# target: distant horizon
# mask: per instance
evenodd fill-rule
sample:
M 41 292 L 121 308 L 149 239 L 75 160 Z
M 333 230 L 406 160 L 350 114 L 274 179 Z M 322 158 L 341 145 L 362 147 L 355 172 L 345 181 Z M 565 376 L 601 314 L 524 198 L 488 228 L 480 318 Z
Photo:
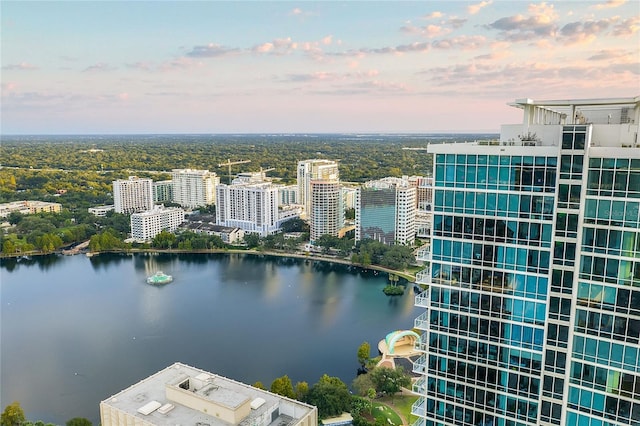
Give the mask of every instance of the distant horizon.
M 640 14 L 635 0 L 582 0 L 555 2 L 481 0 L 396 2 L 274 1 L 66 1 L 0 1 L 2 133 L 8 135 L 225 134 L 384 133 L 476 133 L 480 129 L 499 129 L 502 123 L 521 123 L 521 110 L 508 105 L 516 99 L 572 99 L 626 97 L 640 77 Z
M 317 135 L 362 135 L 366 136 L 375 135 L 380 135 L 399 136 L 406 135 L 410 136 L 415 135 L 500 135 L 500 131 L 435 131 L 433 132 L 228 132 L 212 133 L 208 132 L 190 133 L 179 132 L 147 133 L 16 133 L 8 134 L 0 133 L 0 138 L 5 137 L 51 136 L 161 136 L 165 135 L 172 136 L 179 136 L 181 135 L 190 136 L 285 136 L 289 135 L 294 136 Z

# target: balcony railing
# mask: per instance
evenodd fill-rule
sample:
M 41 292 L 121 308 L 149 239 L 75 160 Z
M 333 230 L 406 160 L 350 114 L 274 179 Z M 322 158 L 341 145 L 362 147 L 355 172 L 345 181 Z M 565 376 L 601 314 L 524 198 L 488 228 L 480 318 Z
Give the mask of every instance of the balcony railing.
M 426 311 L 423 313 L 414 320 L 414 327 L 419 329 L 422 330 L 428 330 L 429 322 L 429 313 L 430 312 Z
M 431 269 L 430 267 L 426 267 L 426 268 L 416 274 L 416 283 L 420 284 L 424 284 L 428 285 L 431 284 Z
M 426 426 L 426 420 L 423 418 L 419 418 L 410 426 Z
M 420 341 L 416 341 L 414 348 L 416 350 L 422 352 L 427 352 L 429 348 L 427 336 L 427 333 L 422 333 Z
M 424 418 L 426 415 L 426 401 L 424 397 L 421 397 L 412 405 L 411 414 Z
M 425 395 L 426 394 L 427 386 L 427 381 L 426 377 L 423 376 L 414 383 L 413 382 L 412 391 L 417 394 L 421 395 Z
M 415 305 L 421 307 L 428 308 L 429 306 L 429 290 L 427 290 L 422 292 L 415 296 Z
M 426 262 L 430 262 L 431 260 L 431 254 L 430 247 L 426 247 L 428 248 L 419 249 L 416 254 L 416 260 Z
M 426 354 L 422 354 L 413 364 L 412 372 L 419 374 L 424 374 L 426 370 Z

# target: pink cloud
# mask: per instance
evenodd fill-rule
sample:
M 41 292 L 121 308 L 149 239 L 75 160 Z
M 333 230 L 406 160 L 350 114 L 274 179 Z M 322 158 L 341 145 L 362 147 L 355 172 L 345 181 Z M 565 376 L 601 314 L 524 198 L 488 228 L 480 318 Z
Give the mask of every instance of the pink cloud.
M 10 64 L 3 66 L 2 67 L 3 70 L 15 70 L 28 71 L 40 69 L 38 67 L 32 64 L 25 62 L 20 62 L 22 63 L 14 64 Z
M 89 72 L 93 73 L 102 72 L 110 72 L 116 70 L 116 68 L 106 63 L 101 62 L 93 65 L 89 66 L 82 71 L 85 72 Z
M 490 0 L 485 0 L 487 1 L 482 1 L 479 3 L 471 5 L 467 7 L 467 11 L 470 15 L 474 15 L 478 13 L 481 9 L 489 5 L 494 1 Z
M 590 6 L 590 8 L 592 8 L 598 10 L 613 8 L 615 8 L 623 5 L 628 1 L 624 0 L 609 0 L 604 3 L 601 3 Z

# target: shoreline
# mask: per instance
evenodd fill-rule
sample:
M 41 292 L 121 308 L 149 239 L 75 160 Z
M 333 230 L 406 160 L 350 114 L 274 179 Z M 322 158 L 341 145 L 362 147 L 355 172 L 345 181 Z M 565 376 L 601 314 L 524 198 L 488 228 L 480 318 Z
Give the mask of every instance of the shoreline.
M 372 270 L 396 275 L 406 280 L 408 283 L 415 284 L 415 276 L 407 272 L 390 269 L 379 265 L 365 265 L 354 263 L 347 259 L 337 258 L 330 256 L 318 254 L 295 253 L 291 253 L 272 251 L 232 249 L 211 249 L 191 250 L 169 249 L 130 249 L 126 250 L 110 250 L 98 252 L 79 252 L 72 254 L 64 253 L 64 251 L 57 251 L 50 253 L 33 252 L 31 253 L 23 253 L 12 255 L 4 255 L 0 256 L 0 260 L 4 259 L 19 258 L 25 256 L 44 256 L 53 254 L 60 255 L 80 255 L 84 254 L 89 257 L 105 253 L 161 253 L 196 254 L 243 254 L 294 258 L 336 263 L 351 266 L 359 267 L 368 270 Z

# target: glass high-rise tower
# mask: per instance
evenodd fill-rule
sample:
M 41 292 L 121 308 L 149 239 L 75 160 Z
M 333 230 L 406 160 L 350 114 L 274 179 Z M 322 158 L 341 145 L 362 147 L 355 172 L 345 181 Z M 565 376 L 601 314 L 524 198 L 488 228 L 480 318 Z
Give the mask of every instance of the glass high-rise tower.
M 434 155 L 434 198 L 431 248 L 418 256 L 431 263 L 417 280 L 429 288 L 416 297 L 416 304 L 427 309 L 414 323 L 423 332 L 418 346 L 423 354 L 413 367 L 422 376 L 413 387 L 421 396 L 411 411 L 420 418 L 415 425 L 523 426 L 544 425 L 614 426 L 640 424 L 640 143 L 638 132 L 640 97 L 628 98 L 548 101 L 518 100 L 511 105 L 524 110 L 523 123 L 503 126 L 499 141 L 468 144 L 431 145 L 429 149 Z

